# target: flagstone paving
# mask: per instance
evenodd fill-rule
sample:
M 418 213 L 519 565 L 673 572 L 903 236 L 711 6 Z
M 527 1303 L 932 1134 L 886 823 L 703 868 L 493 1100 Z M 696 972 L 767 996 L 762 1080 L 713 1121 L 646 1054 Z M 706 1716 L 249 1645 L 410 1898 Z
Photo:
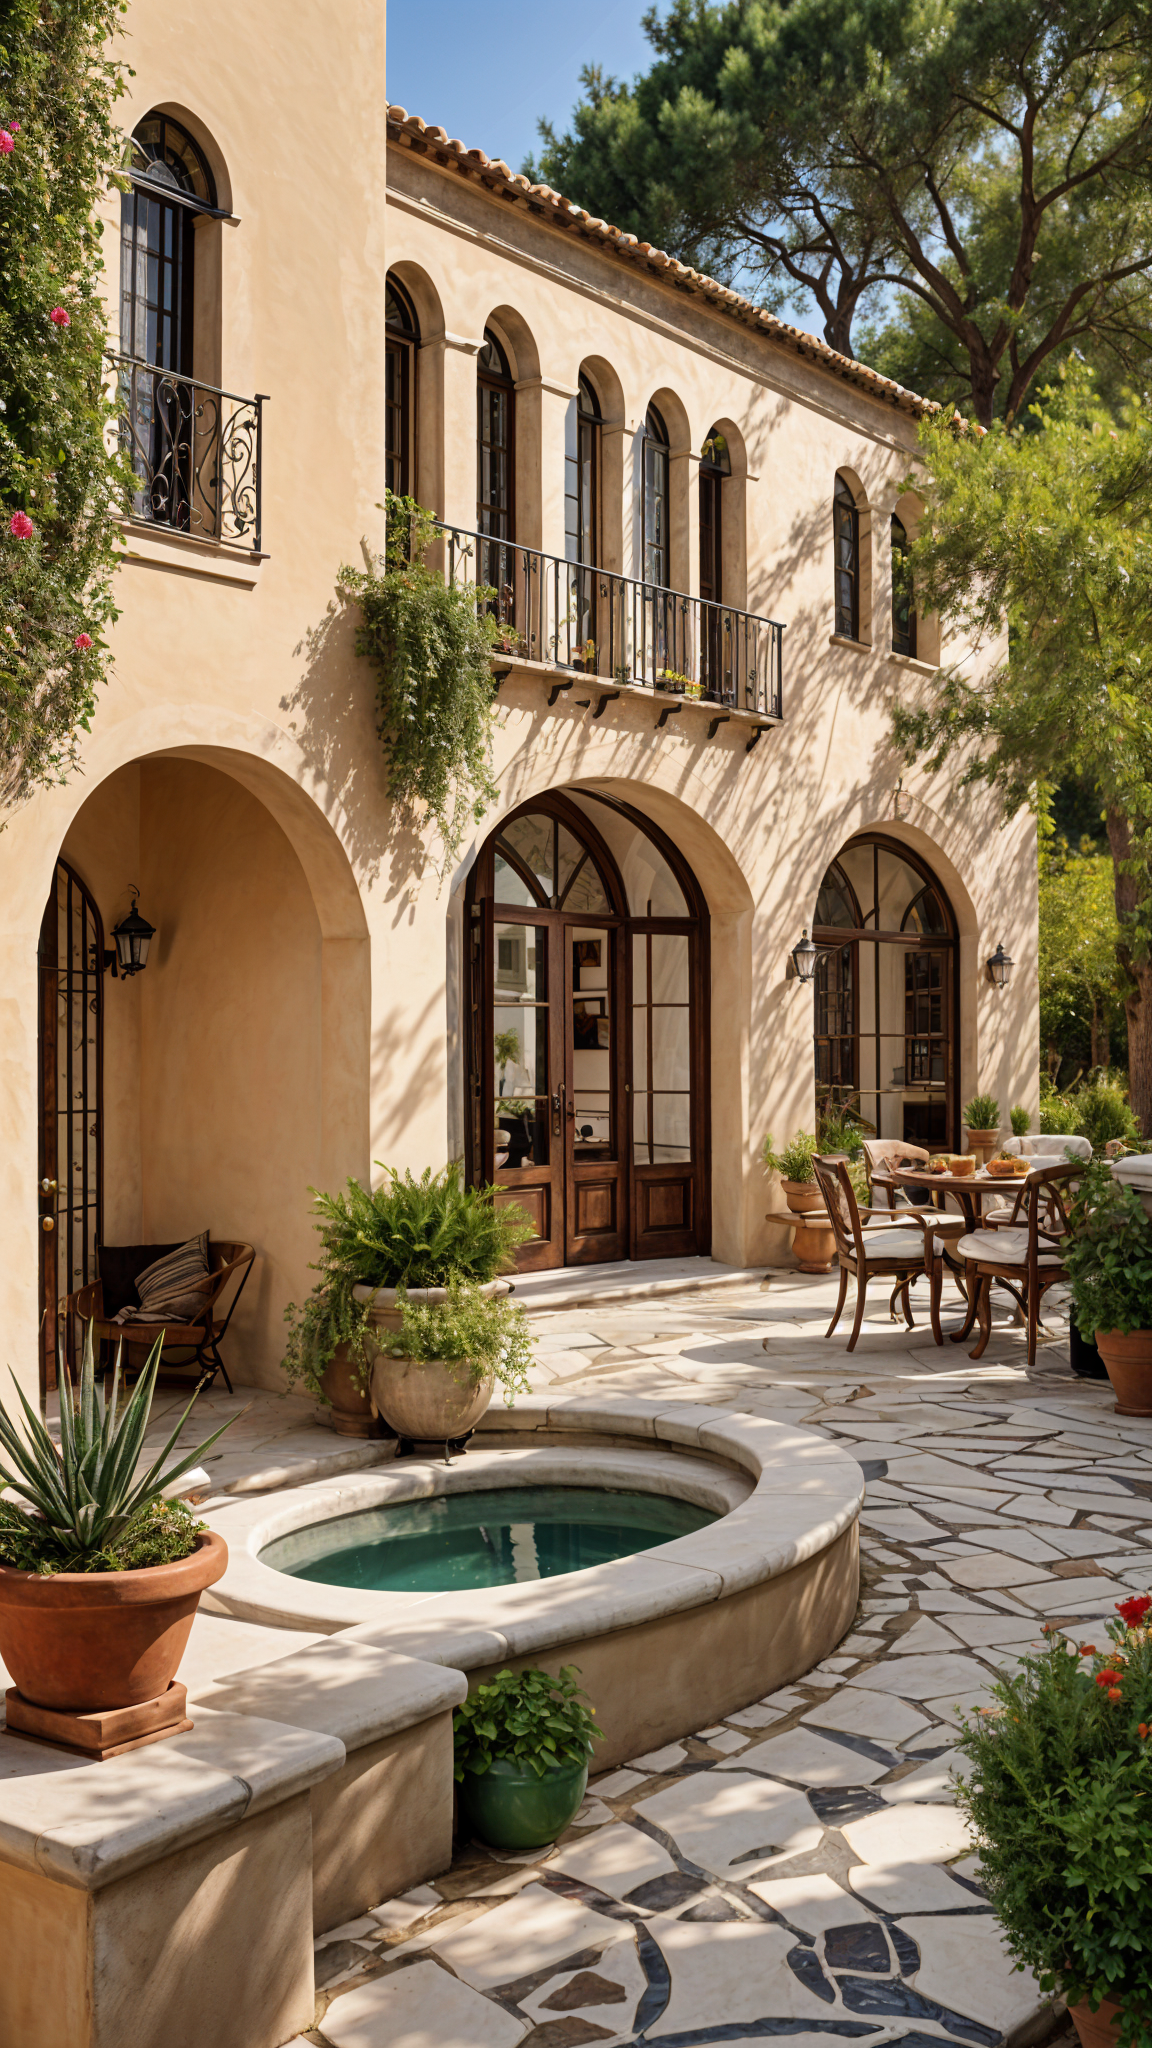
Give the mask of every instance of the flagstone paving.
M 1116 1417 L 1108 1387 L 1070 1378 L 1066 1330 L 1053 1313 L 1030 1378 L 1021 1335 L 1005 1314 L 978 1366 L 963 1348 L 894 1326 L 878 1303 L 851 1358 L 842 1332 L 824 1342 L 834 1283 L 779 1271 L 762 1286 L 535 1312 L 538 1386 L 679 1396 L 818 1428 L 858 1458 L 866 1475 L 861 1606 L 836 1654 L 779 1693 L 594 1780 L 575 1824 L 553 1849 L 510 1858 L 463 1841 L 448 1873 L 317 1942 L 318 2026 L 301 2039 L 338 2048 L 575 2048 L 584 2043 L 733 2048 L 785 2036 L 792 2048 L 948 2041 L 980 2048 L 1045 2035 L 1044 2002 L 1033 1979 L 1015 1973 L 979 1884 L 979 1863 L 952 1794 L 958 1712 L 986 1703 L 996 1671 L 1039 1643 L 1042 1624 L 1096 1627 L 1133 1588 L 1152 1587 L 1152 1423 Z

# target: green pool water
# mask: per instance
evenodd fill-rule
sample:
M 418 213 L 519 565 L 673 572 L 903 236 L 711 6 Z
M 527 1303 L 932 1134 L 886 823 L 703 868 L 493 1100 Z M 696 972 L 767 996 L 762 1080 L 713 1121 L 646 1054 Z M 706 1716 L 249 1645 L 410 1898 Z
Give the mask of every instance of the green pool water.
M 298 1530 L 269 1544 L 260 1554 L 263 1564 L 299 1578 L 367 1590 L 444 1591 L 517 1583 L 569 1573 L 640 1552 L 710 1524 L 717 1515 L 678 1499 L 644 1493 L 561 1486 L 521 1486 L 450 1493 L 441 1497 L 365 1511 Z

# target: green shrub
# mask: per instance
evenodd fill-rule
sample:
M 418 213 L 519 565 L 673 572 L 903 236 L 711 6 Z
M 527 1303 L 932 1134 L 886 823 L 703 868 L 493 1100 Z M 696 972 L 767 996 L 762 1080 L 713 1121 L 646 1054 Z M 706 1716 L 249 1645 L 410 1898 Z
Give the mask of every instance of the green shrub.
M 1029 1135 L 1031 1131 L 1031 1112 L 1022 1105 L 1015 1105 L 1010 1112 L 1010 1119 L 1012 1134 L 1017 1137 L 1024 1137 Z
M 1000 1108 L 998 1100 L 990 1094 L 976 1094 L 963 1108 L 963 1123 L 968 1129 L 980 1131 L 996 1130 L 1000 1122 Z
M 404 1288 L 397 1291 L 397 1304 L 401 1314 L 400 1332 L 377 1338 L 385 1355 L 423 1360 L 441 1360 L 460 1363 L 462 1377 L 477 1386 L 490 1372 L 502 1386 L 506 1403 L 511 1407 L 516 1392 L 527 1390 L 533 1343 L 523 1310 L 504 1296 L 485 1296 L 475 1284 L 451 1284 L 445 1303 L 411 1303 Z
M 580 1765 L 591 1759 L 593 1742 L 605 1739 L 594 1721 L 595 1708 L 583 1704 L 588 1695 L 575 1683 L 578 1667 L 564 1666 L 557 1677 L 537 1669 L 499 1671 L 491 1682 L 481 1684 L 454 1713 L 454 1776 L 459 1782 L 467 1772 L 482 1776 L 496 1759 L 508 1758 L 531 1768 L 539 1778 L 555 1765 Z
M 312 1269 L 320 1276 L 304 1304 L 290 1303 L 284 1314 L 290 1329 L 283 1364 L 291 1385 L 301 1382 L 323 1400 L 322 1375 L 341 1343 L 347 1345 L 355 1376 L 366 1389 L 376 1345 L 370 1341 L 369 1304 L 355 1301 L 353 1288 L 429 1288 L 466 1280 L 482 1285 L 514 1267 L 516 1249 L 535 1233 L 530 1219 L 516 1204 L 496 1205 L 496 1187 L 467 1187 L 458 1166 L 452 1163 L 436 1174 L 429 1168 L 420 1177 L 383 1168 L 384 1178 L 374 1191 L 350 1179 L 343 1194 L 330 1195 L 311 1189 L 322 1250 Z
M 763 1144 L 761 1156 L 766 1167 L 779 1173 L 784 1180 L 801 1183 L 815 1181 L 813 1159 L 819 1147 L 816 1137 L 802 1132 L 796 1134 L 779 1152 L 775 1152 L 771 1133 L 767 1134 Z
M 1042 1093 L 1040 1107 L 1040 1130 L 1042 1135 L 1080 1135 L 1079 1111 L 1074 1100 L 1053 1091 Z
M 875 1127 L 862 1116 L 858 1106 L 859 1099 L 857 1095 L 835 1105 L 828 1097 L 818 1106 L 816 1149 L 822 1154 L 844 1153 L 854 1163 L 862 1156 L 864 1138 L 873 1135 Z
M 1146 1625 L 1152 1598 L 1142 1596 L 1119 1604 L 1120 1621 L 1108 1623 L 1109 1650 L 1074 1644 L 1051 1632 L 1044 1654 L 1025 1655 L 1015 1675 L 999 1677 L 992 1689 L 998 1706 L 964 1722 L 959 1747 L 972 1769 L 957 1795 L 979 1837 L 982 1882 L 1017 1962 L 1036 1973 L 1044 1992 L 1060 1991 L 1071 2004 L 1115 2000 L 1124 2006 L 1120 2038 L 1125 2048 L 1146 2048 L 1152 2036 L 1152 1763 L 1152 1631 Z
M 377 727 L 384 751 L 390 798 L 417 831 L 430 821 L 442 841 L 441 874 L 455 861 L 469 823 L 479 823 L 498 794 L 491 772 L 495 685 L 488 656 L 501 630 L 490 608 L 497 593 L 477 584 L 449 583 L 422 559 L 437 539 L 432 515 L 412 499 L 386 494 L 387 535 L 384 555 L 371 557 L 364 571 L 345 565 L 339 571 L 340 590 L 358 606 L 361 623 L 355 647 L 376 671 Z
M 0 803 L 24 803 L 36 787 L 62 781 L 76 763 L 78 734 L 89 725 L 109 661 L 105 632 L 113 619 L 112 582 L 128 472 L 105 436 L 112 410 L 105 382 L 106 319 L 97 202 L 124 146 L 111 116 L 123 83 L 120 65 L 109 53 L 121 10 L 116 0 L 8 0 L 0 27 L 0 122 L 6 124 L 0 181 Z
M 1152 1329 L 1152 1225 L 1135 1190 L 1117 1181 L 1104 1160 L 1095 1159 L 1088 1165 L 1069 1219 L 1071 1234 L 1063 1249 L 1080 1335 L 1093 1342 L 1096 1330 L 1126 1332 Z
M 1106 1073 L 1099 1073 L 1080 1085 L 1073 1098 L 1080 1118 L 1079 1129 L 1092 1143 L 1094 1150 L 1099 1151 L 1110 1141 L 1120 1139 L 1130 1142 L 1139 1141 L 1139 1129 L 1128 1103 L 1126 1090 L 1120 1082 Z

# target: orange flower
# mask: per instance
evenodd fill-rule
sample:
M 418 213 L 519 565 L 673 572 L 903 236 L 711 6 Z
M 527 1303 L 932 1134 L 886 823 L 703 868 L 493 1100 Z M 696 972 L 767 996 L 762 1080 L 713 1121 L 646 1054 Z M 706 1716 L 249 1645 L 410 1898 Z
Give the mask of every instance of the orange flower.
M 1147 1724 L 1142 1722 L 1138 1726 L 1137 1732 L 1141 1740 L 1147 1739 L 1149 1732 L 1149 1728 Z
M 1079 1653 L 1081 1657 L 1091 1656 L 1096 1654 L 1096 1646 L 1089 1644 L 1081 1644 Z
M 1108 1695 L 1108 1699 L 1114 1703 L 1122 1700 L 1122 1693 L 1119 1687 L 1113 1687 L 1109 1689 Z

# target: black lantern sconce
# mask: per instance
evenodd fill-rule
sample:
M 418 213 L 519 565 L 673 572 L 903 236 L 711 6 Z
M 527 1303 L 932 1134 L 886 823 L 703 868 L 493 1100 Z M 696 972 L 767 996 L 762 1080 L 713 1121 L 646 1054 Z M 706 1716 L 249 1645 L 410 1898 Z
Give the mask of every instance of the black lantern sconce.
M 142 971 L 147 963 L 150 945 L 156 929 L 138 912 L 138 889 L 132 884 L 132 906 L 129 912 L 112 930 L 116 951 L 105 951 L 104 966 L 110 967 L 113 977 L 129 978 Z
M 1001 939 L 995 952 L 987 961 L 986 966 L 989 980 L 1000 989 L 1006 987 L 1009 981 L 1014 963 L 1007 953 Z
M 811 984 L 814 979 L 819 950 L 810 937 L 809 929 L 805 926 L 801 939 L 792 950 L 787 978 L 796 978 L 807 984 Z

